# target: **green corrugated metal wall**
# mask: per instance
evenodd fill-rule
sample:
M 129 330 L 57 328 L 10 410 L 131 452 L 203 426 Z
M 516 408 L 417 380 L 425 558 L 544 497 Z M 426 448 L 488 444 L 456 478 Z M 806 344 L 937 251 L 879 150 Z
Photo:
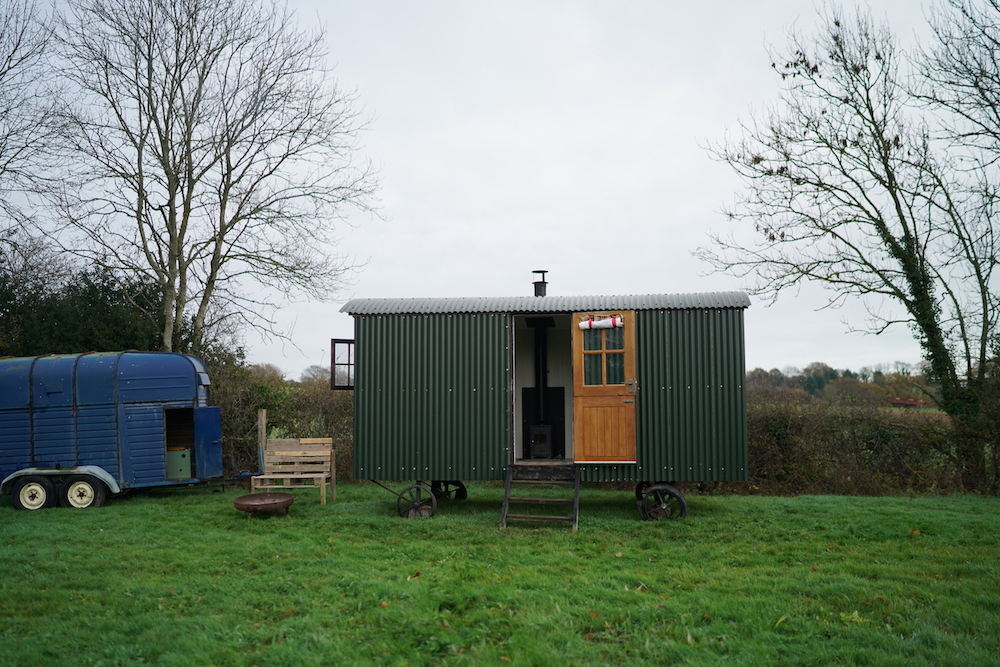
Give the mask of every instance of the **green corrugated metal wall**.
M 356 319 L 356 358 L 358 369 L 355 392 L 356 407 L 354 473 L 357 479 L 394 480 L 502 480 L 509 456 L 511 392 L 510 316 L 502 314 L 367 315 Z
M 747 479 L 747 448 L 745 390 L 745 370 L 742 309 L 638 311 L 637 316 L 637 371 L 639 386 L 637 401 L 637 459 L 641 467 L 638 478 L 659 481 L 726 481 Z

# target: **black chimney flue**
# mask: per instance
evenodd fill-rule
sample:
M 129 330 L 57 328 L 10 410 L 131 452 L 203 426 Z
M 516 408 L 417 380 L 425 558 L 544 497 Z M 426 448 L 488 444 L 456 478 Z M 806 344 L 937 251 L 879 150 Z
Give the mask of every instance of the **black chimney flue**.
M 547 340 L 548 330 L 556 325 L 553 317 L 534 317 L 525 319 L 527 326 L 534 330 L 534 358 L 535 380 L 534 394 L 536 411 L 528 430 L 527 458 L 551 458 L 553 454 L 553 428 L 549 413 L 548 363 L 547 356 L 548 345 Z
M 537 297 L 542 297 L 546 296 L 546 289 L 547 283 L 545 279 L 546 270 L 534 270 L 532 274 L 540 274 L 540 279 L 533 282 L 534 288 L 534 295 Z

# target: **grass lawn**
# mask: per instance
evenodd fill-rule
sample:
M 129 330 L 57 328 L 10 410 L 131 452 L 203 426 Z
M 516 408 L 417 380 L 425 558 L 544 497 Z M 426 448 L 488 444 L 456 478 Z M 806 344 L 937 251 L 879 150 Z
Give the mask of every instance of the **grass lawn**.
M 0 665 L 289 665 L 718 665 L 1000 665 L 1000 499 L 965 496 L 903 498 L 690 496 L 688 518 L 673 522 L 641 522 L 631 492 L 584 489 L 579 533 L 571 535 L 568 526 L 520 524 L 498 531 L 502 487 L 471 484 L 467 501 L 442 502 L 437 517 L 406 521 L 395 516 L 395 497 L 372 484 L 342 484 L 335 503 L 319 506 L 318 492 L 300 491 L 291 510 L 248 519 L 230 503 L 242 489 L 197 488 L 153 491 L 112 499 L 102 509 L 14 512 L 7 497 L 0 502 Z

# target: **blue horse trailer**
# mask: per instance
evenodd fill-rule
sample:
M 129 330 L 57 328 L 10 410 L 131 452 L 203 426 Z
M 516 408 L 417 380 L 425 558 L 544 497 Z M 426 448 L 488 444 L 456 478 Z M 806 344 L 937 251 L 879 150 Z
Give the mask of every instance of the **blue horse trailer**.
M 221 424 L 219 408 L 208 406 L 209 377 L 204 363 L 197 357 L 175 353 L 131 351 L 0 359 L 0 494 L 11 494 L 14 508 L 33 510 L 56 505 L 80 508 L 100 506 L 108 493 L 117 494 L 133 488 L 186 484 L 222 476 Z

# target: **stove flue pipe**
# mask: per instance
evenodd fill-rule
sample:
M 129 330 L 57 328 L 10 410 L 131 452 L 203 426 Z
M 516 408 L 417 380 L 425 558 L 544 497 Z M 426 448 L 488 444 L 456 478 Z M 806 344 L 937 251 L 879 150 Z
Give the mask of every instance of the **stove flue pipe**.
M 528 326 L 534 330 L 534 356 L 535 386 L 537 394 L 537 401 L 538 411 L 536 424 L 541 425 L 547 424 L 547 407 L 546 403 L 548 366 L 547 361 L 547 330 L 555 326 L 554 319 L 550 317 L 540 317 L 538 318 L 528 318 L 526 322 Z

